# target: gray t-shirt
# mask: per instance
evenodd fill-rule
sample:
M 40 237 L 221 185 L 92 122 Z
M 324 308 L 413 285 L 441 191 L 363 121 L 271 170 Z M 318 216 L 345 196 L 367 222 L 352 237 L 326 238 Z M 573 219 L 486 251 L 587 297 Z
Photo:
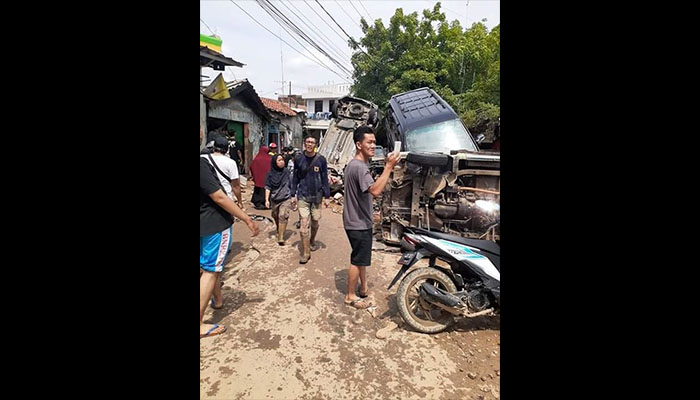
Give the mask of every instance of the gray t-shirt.
M 343 213 L 344 228 L 347 230 L 363 230 L 372 229 L 373 222 L 372 213 L 372 196 L 368 190 L 374 182 L 369 170 L 368 164 L 356 159 L 352 159 L 345 168 L 344 177 L 345 195 Z

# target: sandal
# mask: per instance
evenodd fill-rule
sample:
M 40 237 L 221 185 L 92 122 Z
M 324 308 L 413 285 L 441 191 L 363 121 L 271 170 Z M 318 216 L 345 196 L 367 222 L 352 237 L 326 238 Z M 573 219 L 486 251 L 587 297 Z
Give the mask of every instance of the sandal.
M 373 304 L 372 302 L 368 300 L 360 298 L 349 302 L 345 301 L 345 304 L 353 307 L 357 309 L 366 309 L 374 305 Z
M 205 333 L 204 334 L 200 334 L 200 339 L 205 337 L 214 336 L 225 332 L 227 327 L 216 324 L 214 326 Z

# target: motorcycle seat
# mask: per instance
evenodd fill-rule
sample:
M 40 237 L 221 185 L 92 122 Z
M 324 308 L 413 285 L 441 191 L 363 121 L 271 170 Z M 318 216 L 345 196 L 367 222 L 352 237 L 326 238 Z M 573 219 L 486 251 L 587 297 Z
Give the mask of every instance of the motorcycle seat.
M 500 246 L 494 242 L 489 240 L 483 240 L 466 238 L 459 236 L 447 234 L 435 231 L 430 231 L 420 228 L 411 228 L 420 234 L 431 237 L 436 239 L 440 239 L 480 249 L 496 255 L 500 257 Z

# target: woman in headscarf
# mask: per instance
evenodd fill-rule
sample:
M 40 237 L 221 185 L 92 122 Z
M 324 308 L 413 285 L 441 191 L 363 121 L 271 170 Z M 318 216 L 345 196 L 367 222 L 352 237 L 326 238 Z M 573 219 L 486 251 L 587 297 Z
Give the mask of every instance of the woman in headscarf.
M 277 242 L 280 246 L 284 246 L 284 235 L 291 208 L 291 175 L 287 165 L 287 160 L 283 154 L 275 154 L 271 160 L 271 168 L 267 176 L 265 184 L 265 203 L 268 208 L 272 207 L 272 216 L 276 224 L 278 236 Z
M 265 209 L 265 193 L 264 189 L 266 177 L 270 169 L 271 158 L 267 151 L 269 151 L 267 146 L 261 146 L 258 153 L 251 163 L 249 168 L 252 180 L 254 181 L 254 192 L 251 201 L 256 209 Z

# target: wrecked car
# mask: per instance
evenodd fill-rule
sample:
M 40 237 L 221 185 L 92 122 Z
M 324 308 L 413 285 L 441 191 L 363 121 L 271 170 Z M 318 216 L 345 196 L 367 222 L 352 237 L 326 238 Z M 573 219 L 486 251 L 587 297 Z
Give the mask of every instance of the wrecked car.
M 347 164 L 355 155 L 355 147 L 353 141 L 353 133 L 356 128 L 363 125 L 368 125 L 376 127 L 379 120 L 379 111 L 377 105 L 366 100 L 349 96 L 345 96 L 334 103 L 331 109 L 332 119 L 319 147 L 319 153 L 325 157 L 327 161 L 330 187 L 332 195 L 343 191 L 343 179 L 344 169 Z
M 480 151 L 477 143 L 454 110 L 432 89 L 421 88 L 392 96 L 385 120 L 388 151 L 394 151 L 393 146 L 396 141 L 401 141 L 401 159 L 395 168 L 383 194 L 381 209 L 381 230 L 384 243 L 399 244 L 405 227 L 416 227 L 473 238 L 479 238 L 500 241 L 500 153 Z
M 378 146 L 370 163 L 370 171 L 375 178 L 383 172 L 385 154 L 392 152 L 395 142 L 401 141 L 401 157 L 391 176 L 383 195 L 375 200 L 375 208 L 379 213 L 378 221 L 383 241 L 388 244 L 400 244 L 404 227 L 418 227 L 468 237 L 500 241 L 500 229 L 497 224 L 500 219 L 500 153 L 480 151 L 477 143 L 484 138 L 480 134 L 476 141 L 454 110 L 432 89 L 421 88 L 392 96 L 387 112 L 381 121 L 386 133 L 386 139 Z M 355 154 L 353 139 L 354 129 L 365 124 L 376 127 L 380 121 L 377 105 L 363 99 L 347 96 L 338 101 L 332 110 L 333 118 L 318 151 L 327 159 L 332 192 L 342 192 L 343 169 Z

